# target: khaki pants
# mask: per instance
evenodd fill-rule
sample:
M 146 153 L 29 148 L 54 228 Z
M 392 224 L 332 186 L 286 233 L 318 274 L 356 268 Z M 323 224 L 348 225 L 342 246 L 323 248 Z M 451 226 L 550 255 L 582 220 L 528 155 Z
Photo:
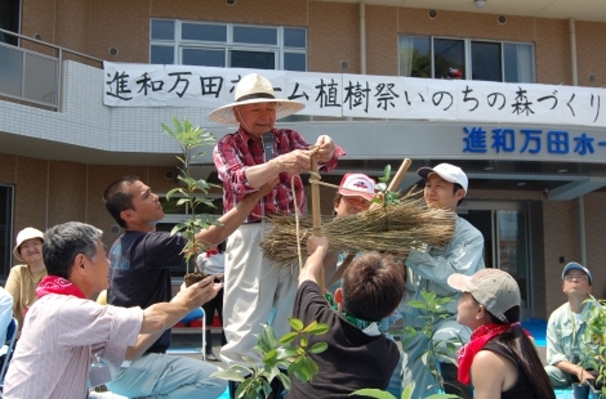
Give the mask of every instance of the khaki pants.
M 298 286 L 298 273 L 291 274 L 290 268 L 280 269 L 263 257 L 259 244 L 263 240 L 265 231 L 269 226 L 264 223 L 243 224 L 228 239 L 226 250 L 224 301 L 223 307 L 224 327 L 227 343 L 221 350 L 221 358 L 229 367 L 233 364 L 249 365 L 241 356 L 249 358 L 255 364 L 262 365 L 260 355 L 252 349 L 257 345 L 257 338 L 253 335 L 262 333 L 262 324 L 271 324 L 278 338 L 291 330 L 287 319 L 292 316 L 294 301 Z

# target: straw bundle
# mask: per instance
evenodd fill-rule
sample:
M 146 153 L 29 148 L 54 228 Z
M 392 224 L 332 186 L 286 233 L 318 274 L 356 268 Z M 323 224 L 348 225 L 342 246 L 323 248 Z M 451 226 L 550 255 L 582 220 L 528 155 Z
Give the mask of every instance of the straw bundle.
M 442 247 L 452 238 L 455 226 L 455 217 L 452 211 L 426 209 L 425 200 L 416 194 L 408 195 L 401 199 L 401 203 L 373 209 L 355 215 L 336 219 L 323 217 L 322 226 L 322 234 L 328 238 L 330 249 L 338 252 L 383 251 L 402 254 L 407 254 L 411 249 L 425 251 L 428 246 Z M 280 267 L 287 267 L 298 263 L 296 220 L 294 216 L 275 216 L 267 219 L 273 225 L 261 245 L 265 257 Z M 313 233 L 312 217 L 299 217 L 299 238 L 305 252 L 307 238 Z

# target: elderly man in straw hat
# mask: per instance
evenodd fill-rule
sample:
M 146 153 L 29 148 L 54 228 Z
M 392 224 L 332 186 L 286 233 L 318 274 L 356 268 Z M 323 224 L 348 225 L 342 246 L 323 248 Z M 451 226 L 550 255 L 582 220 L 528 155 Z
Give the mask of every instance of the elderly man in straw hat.
M 240 125 L 237 131 L 222 138 L 216 145 L 213 155 L 220 179 L 224 182 L 224 212 L 229 211 L 248 193 L 258 190 L 263 184 L 277 177 L 279 181 L 272 191 L 261 199 L 242 225 L 228 240 L 226 251 L 225 289 L 224 306 L 225 329 L 228 342 L 221 352 L 222 359 L 229 364 L 247 364 L 241 357 L 246 356 L 261 365 L 261 358 L 252 350 L 257 341 L 253 334 L 261 332 L 261 323 L 267 323 L 273 308 L 275 312 L 273 326 L 279 336 L 289 330 L 287 318 L 291 315 L 297 288 L 296 276 L 292 276 L 290 270 L 278 270 L 263 257 L 259 245 L 266 227 L 261 223 L 264 216 L 295 213 L 295 198 L 299 213 L 304 211 L 304 186 L 299 174 L 310 169 L 310 147 L 298 132 L 288 129 L 274 129 L 276 120 L 304 109 L 304 104 L 276 98 L 270 81 L 254 72 L 242 78 L 235 88 L 235 101 L 211 112 L 208 117 L 214 123 Z M 319 167 L 330 171 L 337 165 L 337 159 L 345 153 L 330 137 L 323 135 L 317 139 Z M 295 193 L 291 193 L 291 178 L 294 178 Z

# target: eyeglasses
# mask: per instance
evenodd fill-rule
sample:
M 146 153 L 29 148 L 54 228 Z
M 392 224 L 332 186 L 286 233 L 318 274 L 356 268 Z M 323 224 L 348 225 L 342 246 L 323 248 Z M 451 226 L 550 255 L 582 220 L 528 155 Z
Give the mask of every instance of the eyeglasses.
M 584 275 L 567 275 L 563 278 L 567 281 L 571 281 L 574 279 L 581 281 L 587 280 L 588 278 L 588 276 Z

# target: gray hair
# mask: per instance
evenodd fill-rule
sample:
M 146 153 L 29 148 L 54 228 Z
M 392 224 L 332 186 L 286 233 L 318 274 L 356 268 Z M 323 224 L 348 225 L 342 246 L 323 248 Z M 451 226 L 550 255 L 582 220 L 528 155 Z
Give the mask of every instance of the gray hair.
M 45 234 L 46 238 L 43 247 L 43 256 L 48 274 L 62 277 L 68 280 L 77 255 L 82 254 L 89 259 L 94 260 L 98 248 L 97 241 L 101 239 L 103 232 L 99 229 L 91 225 L 78 222 L 69 222 L 57 225 L 47 230 Z

